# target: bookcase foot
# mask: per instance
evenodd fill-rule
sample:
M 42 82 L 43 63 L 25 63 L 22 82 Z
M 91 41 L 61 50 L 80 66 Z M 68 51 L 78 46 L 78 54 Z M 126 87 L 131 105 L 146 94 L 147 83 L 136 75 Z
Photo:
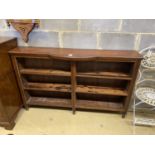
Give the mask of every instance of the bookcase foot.
M 12 130 L 14 128 L 15 124 L 15 122 L 11 122 L 9 125 L 5 126 L 5 129 L 8 130 Z
M 122 118 L 125 118 L 126 114 L 127 113 L 122 113 Z

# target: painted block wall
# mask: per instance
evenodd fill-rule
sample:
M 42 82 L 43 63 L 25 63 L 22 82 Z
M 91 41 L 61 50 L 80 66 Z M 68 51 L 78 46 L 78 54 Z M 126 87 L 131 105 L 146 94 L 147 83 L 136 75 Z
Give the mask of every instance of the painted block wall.
M 36 29 L 30 34 L 30 38 L 28 43 L 23 42 L 20 35 L 12 27 L 8 28 L 5 20 L 1 18 L 0 23 L 0 36 L 13 36 L 18 37 L 18 42 L 19 46 L 52 47 L 72 48 L 95 49 L 131 49 L 139 50 L 151 45 L 155 45 L 155 19 L 42 19 L 40 22 L 40 28 Z

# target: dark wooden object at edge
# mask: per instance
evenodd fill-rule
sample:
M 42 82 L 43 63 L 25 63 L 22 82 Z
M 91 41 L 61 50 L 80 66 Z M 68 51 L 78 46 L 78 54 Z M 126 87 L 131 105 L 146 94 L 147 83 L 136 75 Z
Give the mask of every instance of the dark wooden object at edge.
M 19 89 L 17 85 L 17 82 L 15 76 L 14 70 L 12 66 L 11 60 L 9 56 L 8 51 L 12 49 L 13 48 L 17 47 L 17 40 L 14 38 L 6 38 L 2 37 L 4 38 L 0 38 L 0 126 L 2 126 L 9 130 L 10 130 L 14 127 L 15 123 L 14 121 L 18 112 L 20 109 L 22 105 L 22 101 L 20 95 Z

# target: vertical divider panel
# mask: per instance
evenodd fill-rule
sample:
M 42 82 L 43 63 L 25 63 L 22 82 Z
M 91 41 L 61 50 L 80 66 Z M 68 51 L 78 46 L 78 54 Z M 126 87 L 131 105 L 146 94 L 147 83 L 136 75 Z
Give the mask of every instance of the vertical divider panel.
M 71 99 L 73 114 L 75 114 L 76 110 L 76 87 L 77 83 L 76 78 L 77 71 L 76 70 L 76 62 L 71 62 Z

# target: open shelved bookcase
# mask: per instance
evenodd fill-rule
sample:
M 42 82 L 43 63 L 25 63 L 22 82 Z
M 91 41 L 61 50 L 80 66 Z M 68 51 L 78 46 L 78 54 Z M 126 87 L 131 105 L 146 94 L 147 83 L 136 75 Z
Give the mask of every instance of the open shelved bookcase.
M 74 114 L 77 109 L 104 110 L 122 113 L 123 118 L 127 111 L 132 93 L 137 74 L 141 59 L 141 56 L 135 51 L 116 51 L 94 50 L 71 49 L 51 48 L 23 47 L 19 47 L 14 49 L 9 52 L 11 56 L 16 75 L 23 100 L 24 105 L 27 109 L 30 106 L 47 106 L 52 107 L 71 108 Z

